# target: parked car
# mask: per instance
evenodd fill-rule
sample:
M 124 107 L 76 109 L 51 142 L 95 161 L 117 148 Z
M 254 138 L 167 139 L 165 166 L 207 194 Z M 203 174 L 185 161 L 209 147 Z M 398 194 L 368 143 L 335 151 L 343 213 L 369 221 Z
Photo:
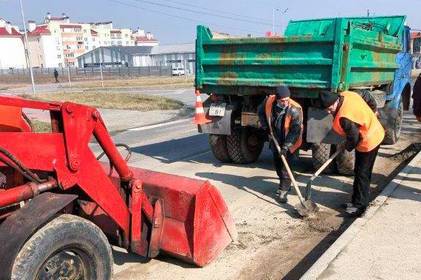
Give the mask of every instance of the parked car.
M 185 71 L 184 68 L 178 67 L 180 68 L 172 68 L 172 76 L 178 76 L 185 75 Z

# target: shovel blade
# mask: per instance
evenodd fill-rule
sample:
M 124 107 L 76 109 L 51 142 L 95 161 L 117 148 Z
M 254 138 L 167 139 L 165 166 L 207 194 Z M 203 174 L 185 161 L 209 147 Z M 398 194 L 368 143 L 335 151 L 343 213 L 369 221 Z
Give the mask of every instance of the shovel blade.
M 303 217 L 308 217 L 318 212 L 319 210 L 319 208 L 316 203 L 315 203 L 311 200 L 306 200 L 302 203 L 300 203 L 294 206 L 300 216 Z

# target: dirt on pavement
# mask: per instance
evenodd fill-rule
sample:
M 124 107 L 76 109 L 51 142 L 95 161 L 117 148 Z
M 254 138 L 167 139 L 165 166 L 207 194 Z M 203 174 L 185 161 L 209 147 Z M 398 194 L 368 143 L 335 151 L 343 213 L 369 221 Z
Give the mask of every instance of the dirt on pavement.
M 321 209 L 317 216 L 305 219 L 300 218 L 293 207 L 298 201 L 296 194 L 290 195 L 288 204 L 278 204 L 275 193 L 278 180 L 272 166 L 272 159 L 270 153 L 266 152 L 257 163 L 249 166 L 233 165 L 220 165 L 210 162 L 209 157 L 205 155 L 183 162 L 176 162 L 171 165 L 163 167 L 161 171 L 188 176 L 195 176 L 202 179 L 208 179 L 219 188 L 224 195 L 236 224 L 238 240 L 227 247 L 215 261 L 203 268 L 197 268 L 167 256 L 162 256 L 145 264 L 139 264 L 134 259 L 130 266 L 116 269 L 115 279 L 168 279 L 168 274 L 173 279 L 240 279 L 244 280 L 269 279 L 298 279 L 348 227 L 354 219 L 344 217 L 343 203 L 348 202 L 352 191 L 352 177 L 329 175 L 323 175 L 315 180 L 312 198 Z M 421 124 L 417 123 L 409 113 L 405 118 L 401 140 L 393 146 L 382 146 L 375 164 L 372 182 L 372 198 L 376 196 L 405 165 L 416 152 L 419 146 L 412 143 L 421 143 Z M 297 179 L 303 187 L 312 173 L 310 154 L 304 151 L 301 155 L 300 165 L 297 171 Z M 132 257 L 125 255 L 116 261 L 124 266 Z
M 292 235 L 290 239 L 281 241 L 271 242 L 269 247 L 261 250 L 249 265 L 240 272 L 238 279 L 246 280 L 267 279 L 298 279 L 339 236 L 352 223 L 353 219 L 342 217 L 336 211 L 328 210 L 318 212 L 318 215 L 310 219 L 302 220 L 306 224 L 294 229 L 296 234 Z M 415 134 L 404 128 L 403 133 L 399 142 L 392 146 L 385 146 L 379 154 L 374 168 L 371 195 L 372 199 L 378 195 L 381 191 L 406 164 L 415 155 L 421 150 L 421 126 L 417 123 L 418 133 Z M 407 119 L 407 129 L 414 122 Z

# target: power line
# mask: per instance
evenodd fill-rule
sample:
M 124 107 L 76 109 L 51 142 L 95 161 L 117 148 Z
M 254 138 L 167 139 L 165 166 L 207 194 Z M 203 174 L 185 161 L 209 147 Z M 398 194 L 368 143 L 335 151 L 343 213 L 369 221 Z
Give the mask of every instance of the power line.
M 193 4 L 179 1 L 171 0 L 166 0 L 166 2 L 171 2 L 182 5 L 187 6 L 194 7 L 202 9 L 216 12 L 230 15 L 240 17 L 245 17 L 247 18 L 265 22 L 269 23 L 268 22 L 266 19 L 262 18 L 254 17 L 247 15 L 242 14 L 238 14 L 221 10 L 216 9 L 212 9 L 198 5 Z
M 176 18 L 193 22 L 196 24 L 202 23 L 203 24 L 224 27 L 223 25 L 216 23 L 201 20 L 199 21 L 195 19 L 181 16 L 167 13 L 162 11 L 142 7 L 132 4 L 124 2 L 117 0 L 106 0 L 109 2 L 117 3 L 121 5 L 133 8 L 139 9 L 143 11 L 147 11 L 172 17 Z M 244 29 L 235 27 L 229 27 L 232 29 L 249 33 L 261 33 L 261 31 L 257 31 L 248 29 Z
M 249 20 L 242 18 L 238 18 L 230 16 L 226 16 L 215 13 L 203 11 L 199 11 L 194 9 L 186 8 L 165 4 L 153 2 L 146 0 L 132 0 L 134 1 L 151 5 L 173 9 L 196 14 L 206 15 L 210 15 L 216 17 L 227 19 L 235 21 L 239 21 L 254 24 L 256 24 L 268 26 L 273 26 L 270 23 L 256 20 Z

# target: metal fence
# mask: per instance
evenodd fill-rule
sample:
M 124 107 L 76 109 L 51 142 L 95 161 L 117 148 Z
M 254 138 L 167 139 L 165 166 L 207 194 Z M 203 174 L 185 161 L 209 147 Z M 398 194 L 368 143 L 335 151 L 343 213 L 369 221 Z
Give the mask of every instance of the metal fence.
M 146 67 L 102 67 L 102 74 L 104 78 L 134 77 L 149 76 L 171 76 L 171 66 L 148 66 Z M 64 79 L 70 75 L 73 80 L 82 80 L 100 77 L 101 75 L 101 67 L 91 67 L 87 68 L 33 68 L 34 77 L 49 78 L 53 77 L 54 69 L 58 71 L 60 77 Z M 7 80 L 8 78 L 15 79 L 25 79 L 30 76 L 29 69 L 0 69 L 0 80 Z

